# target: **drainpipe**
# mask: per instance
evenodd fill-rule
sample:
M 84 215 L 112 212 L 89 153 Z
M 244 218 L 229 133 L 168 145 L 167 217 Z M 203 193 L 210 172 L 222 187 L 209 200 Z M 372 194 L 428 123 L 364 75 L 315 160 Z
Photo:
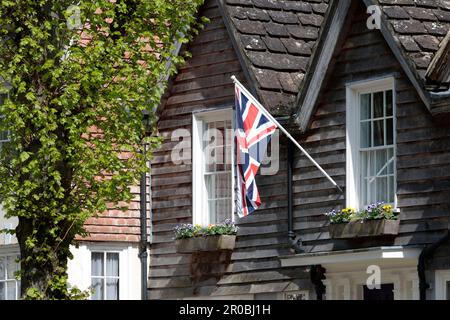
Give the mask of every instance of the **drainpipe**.
M 293 221 L 293 197 L 292 182 L 294 155 L 294 146 L 293 142 L 289 139 L 287 149 L 287 176 L 288 182 L 287 180 L 288 202 L 288 237 L 291 248 L 295 250 L 295 253 L 300 253 L 304 252 L 302 245 L 302 241 L 300 237 L 294 232 Z
M 147 170 L 141 175 L 140 184 L 140 238 L 139 253 L 139 257 L 141 261 L 141 296 L 142 300 L 148 300 L 147 289 L 147 260 L 148 256 L 147 247 L 147 193 Z M 144 123 L 147 129 L 149 114 L 144 114 Z M 143 155 L 147 166 L 146 153 L 146 145 L 144 142 L 143 147 Z
M 419 284 L 420 300 L 426 300 L 426 290 L 430 287 L 426 280 L 426 276 L 425 272 L 426 266 L 426 260 L 431 257 L 436 249 L 440 247 L 443 243 L 450 239 L 450 230 L 447 230 L 447 234 L 434 243 L 430 245 L 425 247 L 422 251 L 419 257 L 418 265 L 417 270 L 418 270 Z

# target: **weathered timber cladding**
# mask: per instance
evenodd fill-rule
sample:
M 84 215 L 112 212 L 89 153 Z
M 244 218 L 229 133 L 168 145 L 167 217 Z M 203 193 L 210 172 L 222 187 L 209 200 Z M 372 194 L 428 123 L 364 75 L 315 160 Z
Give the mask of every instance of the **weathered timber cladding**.
M 183 128 L 192 133 L 192 112 L 220 106 L 232 106 L 234 97 L 233 85 L 229 77 L 234 74 L 242 79 L 241 67 L 234 51 L 221 17 L 216 1 L 207 1 L 198 16 L 207 16 L 210 21 L 191 44 L 186 49 L 193 55 L 181 69 L 173 80 L 167 100 L 159 117 L 158 128 L 160 134 L 164 137 L 164 141 L 160 149 L 155 152 L 152 164 L 152 180 L 153 242 L 151 248 L 149 279 L 150 299 L 173 298 L 193 295 L 194 291 L 190 275 L 190 254 L 176 254 L 173 227 L 180 223 L 192 223 L 192 168 L 190 160 L 183 164 L 176 164 L 171 161 L 171 151 L 178 141 L 170 141 L 173 130 Z M 195 293 L 202 294 L 204 290 L 213 289 L 216 281 L 204 281 L 201 288 Z
M 441 237 L 448 228 L 450 203 L 450 129 L 436 124 L 379 31 L 367 29 L 365 9 L 361 2 L 353 2 L 352 12 L 346 20 L 347 27 L 342 35 L 342 44 L 336 51 L 309 128 L 298 140 L 337 182 L 345 188 L 346 160 L 346 100 L 345 87 L 347 83 L 390 75 L 396 79 L 397 123 L 397 187 L 398 203 L 401 210 L 401 222 L 398 237 L 366 239 L 355 241 L 330 239 L 325 212 L 345 207 L 345 198 L 339 195 L 329 182 L 304 156 L 297 152 L 294 161 L 294 229 L 301 236 L 306 252 L 314 252 L 387 245 L 411 245 L 431 243 Z M 286 138 L 280 137 L 280 171 L 274 176 L 258 176 L 257 180 L 263 204 L 256 213 L 238 221 L 240 228 L 230 263 L 224 271 L 223 265 L 213 260 L 208 272 L 212 275 L 193 286 L 191 274 L 192 255 L 176 253 L 172 229 L 178 223 L 192 223 L 192 168 L 190 163 L 176 165 L 170 161 L 172 149 L 177 143 L 170 139 L 173 130 L 183 128 L 191 132 L 192 112 L 233 104 L 233 86 L 228 77 L 235 73 L 240 80 L 244 78 L 241 66 L 234 52 L 215 0 L 206 1 L 200 14 L 209 17 L 211 21 L 195 40 L 187 48 L 193 55 L 175 78 L 160 117 L 158 128 L 165 139 L 161 148 L 156 152 L 152 165 L 153 240 L 148 285 L 152 299 L 216 295 L 220 296 L 274 292 L 312 288 L 306 269 L 280 268 L 279 256 L 292 253 L 287 244 L 287 211 Z
M 284 271 L 276 271 L 280 266 L 278 256 L 289 253 L 286 243 L 287 234 L 286 209 L 286 183 L 285 140 L 281 139 L 280 172 L 274 176 L 258 176 L 258 186 L 264 203 L 255 215 L 239 220 L 238 224 L 240 228 L 236 242 L 236 246 L 231 256 L 231 263 L 223 270 L 223 263 L 211 261 L 210 277 L 194 285 L 190 275 L 192 256 L 188 254 L 176 254 L 173 227 L 180 223 L 192 223 L 192 167 L 190 163 L 178 165 L 171 162 L 171 150 L 178 142 L 171 141 L 172 130 L 183 128 L 191 132 L 192 112 L 234 104 L 234 88 L 229 76 L 235 74 L 240 80 L 245 78 L 221 17 L 215 0 L 206 2 L 199 14 L 207 17 L 211 20 L 200 34 L 186 49 L 193 55 L 181 69 L 173 81 L 165 106 L 161 112 L 158 128 L 165 140 L 161 148 L 156 152 L 152 165 L 152 184 L 153 235 L 148 286 L 151 299 L 186 297 L 196 295 L 231 295 L 265 292 L 268 286 L 278 286 L 283 290 L 289 286 L 295 289 L 295 282 L 289 282 L 290 276 L 284 275 Z M 252 287 L 248 283 L 250 278 L 257 285 Z
M 336 51 L 333 61 L 333 67 L 328 72 L 328 78 L 322 91 L 309 130 L 301 137 L 300 141 L 309 152 L 338 183 L 345 186 L 345 143 L 346 126 L 345 119 L 345 89 L 346 83 L 392 75 L 396 82 L 397 120 L 397 187 L 398 205 L 401 210 L 401 222 L 399 234 L 394 240 L 381 239 L 361 242 L 330 239 L 327 227 L 327 220 L 323 213 L 345 206 L 345 199 L 340 198 L 329 182 L 299 153 L 296 157 L 296 169 L 294 173 L 294 201 L 295 227 L 301 235 L 307 250 L 312 252 L 345 249 L 378 245 L 407 245 L 431 243 L 440 237 L 448 227 L 450 208 L 450 128 L 438 125 L 433 119 L 405 74 L 379 31 L 367 29 L 363 6 L 359 6 L 354 13 L 354 19 L 348 19 L 353 26 L 345 37 L 342 47 Z

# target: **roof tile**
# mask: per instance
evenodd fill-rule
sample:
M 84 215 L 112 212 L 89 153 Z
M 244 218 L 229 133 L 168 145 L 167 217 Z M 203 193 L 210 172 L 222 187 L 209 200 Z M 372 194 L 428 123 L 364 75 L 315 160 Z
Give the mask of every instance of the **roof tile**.
M 427 32 L 426 28 L 424 26 L 420 21 L 415 20 L 411 20 L 405 21 L 406 20 L 401 20 L 399 21 L 395 20 L 391 22 L 393 26 L 395 31 L 401 34 L 426 34 Z
M 310 25 L 320 27 L 322 24 L 324 18 L 320 15 L 312 14 L 306 14 L 302 13 L 298 15 L 299 17 L 299 19 L 303 26 L 304 25 Z
M 250 35 L 242 35 L 241 38 L 243 44 L 245 49 L 258 51 L 260 50 L 264 50 L 267 48 L 266 47 L 260 36 Z
M 282 87 L 278 79 L 277 75 L 278 73 L 274 71 L 270 70 L 255 68 L 254 67 L 256 79 L 259 83 L 261 88 L 264 89 L 270 89 L 277 90 L 282 89 Z
M 305 41 L 288 38 L 289 39 L 281 39 L 281 41 L 284 45 L 289 53 L 294 54 L 307 55 L 311 55 L 311 49 L 310 47 Z
M 269 12 L 270 16 L 274 22 L 289 24 L 297 24 L 298 22 L 298 18 L 295 14 L 291 12 L 279 11 L 271 11 Z
M 450 22 L 450 12 L 441 10 L 437 11 L 438 10 L 434 11 L 434 13 L 437 17 L 439 21 L 448 22 Z
M 440 36 L 445 36 L 449 30 L 449 26 L 447 23 L 447 25 L 442 23 L 436 22 L 424 22 L 424 25 L 427 30 L 429 34 Z
M 280 41 L 280 39 L 266 36 L 264 39 L 264 41 L 269 51 L 274 52 L 278 52 L 282 53 L 286 52 L 286 48 L 283 45 L 282 41 Z
M 272 53 L 264 52 L 256 52 L 250 51 L 246 53 L 250 60 L 255 66 L 265 68 L 279 70 L 306 71 L 306 67 L 309 59 L 304 57 L 292 56 L 285 54 Z
M 312 6 L 311 4 L 304 1 L 285 1 L 283 2 L 282 2 L 284 11 L 285 10 L 299 12 L 303 12 L 308 13 L 312 12 Z M 326 5 L 327 7 L 327 4 L 323 4 Z
M 430 35 L 419 35 L 413 37 L 414 39 L 420 47 L 422 49 L 427 51 L 429 50 L 433 51 L 437 51 L 439 49 L 439 45 L 440 41 L 434 36 Z
M 272 36 L 276 36 L 285 37 L 289 36 L 288 30 L 286 28 L 283 24 L 271 23 L 266 23 L 264 26 L 267 31 L 268 34 Z
M 313 27 L 293 26 L 288 26 L 287 28 L 289 32 L 292 36 L 296 38 L 303 39 L 316 40 L 318 37 L 318 28 Z
M 431 10 L 423 8 L 415 7 L 406 7 L 405 9 L 412 18 L 419 20 L 426 20 L 435 21 L 438 19 L 437 18 Z
M 256 7 L 266 9 L 281 9 L 279 3 L 278 4 L 276 0 L 252 0 L 252 1 L 255 6 Z
M 402 7 L 398 6 L 394 6 L 392 7 L 387 7 L 383 9 L 383 10 L 389 18 L 400 19 L 409 19 L 410 17 L 409 15 Z
M 266 33 L 264 26 L 262 23 L 255 21 L 244 20 L 240 20 L 234 19 L 233 21 L 235 25 L 238 30 L 239 31 L 244 34 L 250 34 L 265 35 Z
M 270 21 L 270 18 L 266 10 L 262 10 L 250 8 L 245 8 L 246 12 L 247 10 L 247 15 L 250 20 L 257 20 L 266 22 Z
M 402 45 L 405 49 L 407 51 L 412 52 L 416 52 L 420 51 L 420 48 L 411 36 L 400 36 L 399 39 Z

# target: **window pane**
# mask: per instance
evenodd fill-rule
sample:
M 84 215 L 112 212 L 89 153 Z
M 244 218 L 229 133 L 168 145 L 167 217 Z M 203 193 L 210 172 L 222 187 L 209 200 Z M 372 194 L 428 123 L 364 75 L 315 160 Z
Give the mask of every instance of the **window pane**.
M 15 272 L 18 271 L 18 265 L 15 260 L 16 260 L 17 257 L 15 256 L 7 256 L 6 259 L 6 265 L 7 265 L 6 269 L 6 273 L 7 279 L 15 279 Z
M 388 145 L 392 145 L 393 143 L 393 119 L 387 119 L 386 122 L 386 140 L 387 138 L 386 144 Z
M 388 150 L 387 148 L 388 161 L 390 161 L 389 165 L 388 166 L 388 174 L 394 174 L 394 160 L 395 162 L 394 156 L 394 152 L 393 148 L 389 148 Z
M 104 288 L 104 279 L 94 278 L 92 278 L 92 282 L 91 283 L 93 291 L 93 293 L 91 297 L 92 300 L 103 300 L 104 294 L 103 296 Z
M 387 166 L 386 168 L 385 166 L 387 162 L 387 150 L 377 150 L 379 151 L 375 151 L 376 155 L 376 175 L 386 175 L 387 173 Z M 385 168 L 383 169 L 384 166 Z
M 384 111 L 383 113 L 384 105 L 384 96 L 383 92 L 376 92 L 378 93 L 374 93 L 373 97 L 374 109 L 374 118 L 380 118 L 384 116 Z
M 0 282 L 0 300 L 6 300 L 6 283 L 4 282 Z
M 230 199 L 224 199 L 220 200 L 209 200 L 208 203 L 208 207 L 210 215 L 210 222 L 211 224 L 215 224 L 224 222 L 225 219 L 230 218 L 231 212 L 231 203 Z
M 361 148 L 366 148 L 371 147 L 371 122 L 362 122 L 361 125 L 361 136 L 360 134 L 361 140 Z
M 381 178 L 377 178 L 377 197 L 376 201 L 379 202 L 383 201 L 384 202 L 389 202 L 387 198 L 387 177 L 383 177 Z
M 371 94 L 364 94 L 362 95 L 361 96 L 361 120 L 371 119 Z
M 103 276 L 104 274 L 104 254 L 101 252 L 92 252 L 91 269 L 91 275 L 94 276 Z
M 2 280 L 6 279 L 6 261 L 5 257 L 0 257 L 0 280 Z
M 209 163 L 205 164 L 205 170 L 204 181 L 207 193 L 204 197 L 208 210 L 209 224 L 215 224 L 221 222 L 226 218 L 231 218 L 231 207 L 232 181 L 231 171 L 232 143 L 234 138 L 232 130 L 226 130 L 231 128 L 231 120 L 224 120 L 209 122 L 204 122 L 204 131 L 203 136 L 208 138 L 203 140 L 205 162 L 209 158 Z M 226 217 L 222 219 L 223 214 L 226 214 Z
M 367 179 L 365 178 L 363 178 L 361 184 L 361 202 L 363 205 L 364 206 L 368 205 L 368 201 L 367 196 L 368 193 L 367 188 Z
M 107 279 L 106 295 L 107 295 L 106 299 L 109 300 L 118 300 L 119 298 L 119 279 Z
M 374 136 L 374 146 L 380 146 L 384 145 L 384 121 L 382 120 L 378 120 L 380 121 L 374 121 L 374 128 L 373 132 Z
M 15 281 L 9 281 L 6 283 L 7 289 L 7 300 L 16 300 L 16 294 L 15 285 L 16 287 Z
M 386 116 L 392 116 L 393 114 L 393 94 L 392 90 L 388 90 L 390 91 L 386 91 Z
M 376 182 L 377 182 L 376 178 L 370 178 L 368 179 L 367 196 L 367 203 L 365 204 L 371 204 L 375 202 L 376 202 Z
M 395 188 L 394 183 L 394 178 L 395 177 L 391 176 L 388 178 L 389 184 L 389 195 L 388 202 L 390 203 L 394 203 Z
M 106 276 L 119 276 L 119 254 L 117 253 L 107 253 Z

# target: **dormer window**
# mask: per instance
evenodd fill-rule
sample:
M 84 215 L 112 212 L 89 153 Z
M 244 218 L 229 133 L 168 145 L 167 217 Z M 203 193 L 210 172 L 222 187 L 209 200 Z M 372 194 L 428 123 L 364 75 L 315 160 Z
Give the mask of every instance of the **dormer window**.
M 359 209 L 378 202 L 389 203 L 396 207 L 396 174 L 395 107 L 394 82 L 392 78 L 384 79 L 347 86 L 347 205 Z

